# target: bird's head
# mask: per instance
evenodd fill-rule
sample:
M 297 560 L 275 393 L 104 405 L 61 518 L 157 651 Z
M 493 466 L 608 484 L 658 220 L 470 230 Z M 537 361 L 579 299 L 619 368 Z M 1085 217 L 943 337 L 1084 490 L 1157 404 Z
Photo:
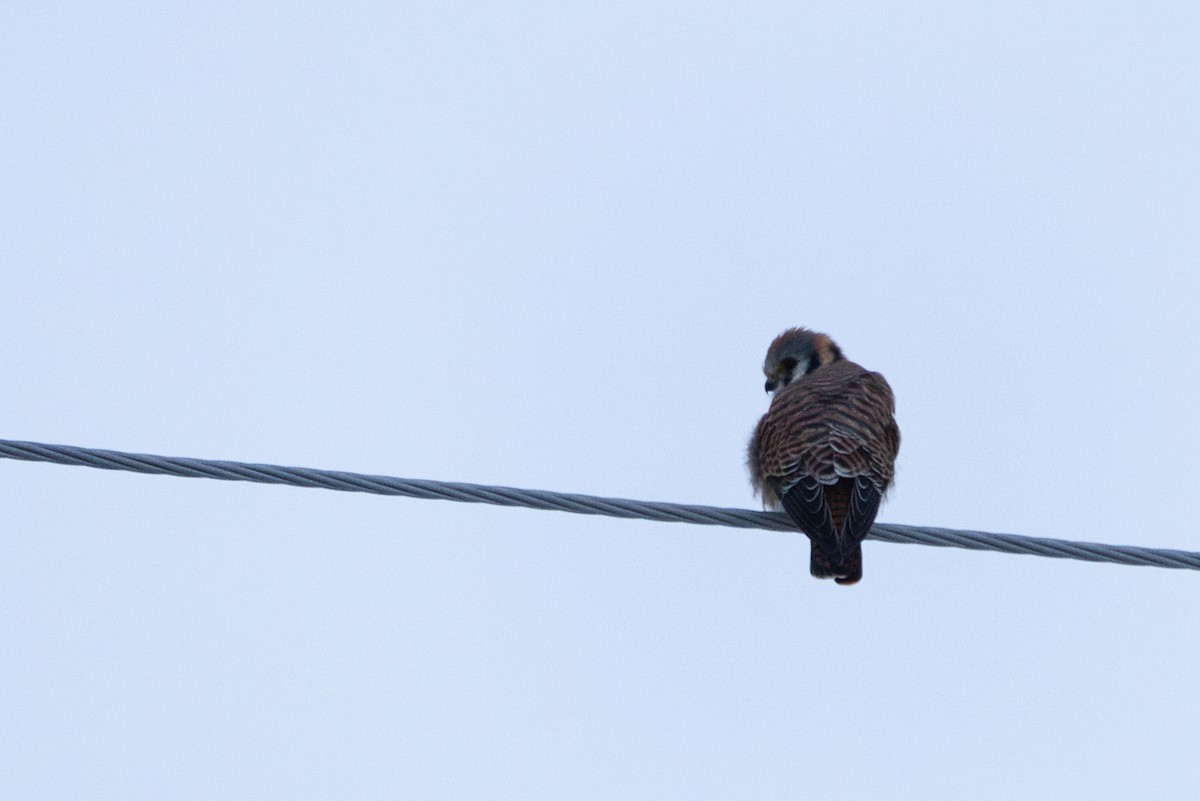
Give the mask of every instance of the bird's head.
M 841 349 L 826 335 L 801 328 L 794 328 L 783 332 L 770 345 L 763 367 L 766 380 L 765 388 L 768 393 L 774 393 L 806 374 L 822 366 L 844 359 Z

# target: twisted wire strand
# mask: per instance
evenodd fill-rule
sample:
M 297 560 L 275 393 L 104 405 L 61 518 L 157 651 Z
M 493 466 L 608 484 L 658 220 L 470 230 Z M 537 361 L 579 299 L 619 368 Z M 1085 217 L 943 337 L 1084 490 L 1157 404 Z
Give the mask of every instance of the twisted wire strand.
M 419 498 L 481 503 L 605 516 L 780 531 L 797 531 L 794 523 L 783 513 L 624 499 L 466 483 L 403 478 L 307 468 L 143 454 L 32 442 L 0 440 L 0 457 L 153 474 L 277 484 Z M 896 524 L 875 524 L 867 538 L 894 543 L 909 543 L 1122 564 L 1200 570 L 1200 552 L 1126 546 Z

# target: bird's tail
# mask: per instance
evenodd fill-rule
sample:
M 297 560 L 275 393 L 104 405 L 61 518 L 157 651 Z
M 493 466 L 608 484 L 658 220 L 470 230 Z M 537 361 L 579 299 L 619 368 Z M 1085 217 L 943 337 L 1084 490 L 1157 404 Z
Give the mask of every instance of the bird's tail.
M 813 540 L 811 544 L 810 571 L 815 578 L 832 578 L 840 585 L 852 585 L 862 579 L 862 552 L 860 543 L 854 543 L 844 557 L 835 548 Z

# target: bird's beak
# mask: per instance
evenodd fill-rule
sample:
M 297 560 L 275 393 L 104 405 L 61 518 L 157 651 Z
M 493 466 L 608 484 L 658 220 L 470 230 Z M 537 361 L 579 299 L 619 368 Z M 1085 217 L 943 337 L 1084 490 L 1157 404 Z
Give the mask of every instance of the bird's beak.
M 777 389 L 779 382 L 775 380 L 768 380 L 765 384 L 765 391 L 768 393 L 774 392 Z

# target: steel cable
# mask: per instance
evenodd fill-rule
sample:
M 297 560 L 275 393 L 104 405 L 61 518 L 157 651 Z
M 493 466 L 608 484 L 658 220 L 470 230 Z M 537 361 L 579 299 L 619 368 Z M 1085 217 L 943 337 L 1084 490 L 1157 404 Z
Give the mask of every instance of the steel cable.
M 62 445 L 0 440 L 0 457 L 153 474 L 277 484 L 419 498 L 491 504 L 626 518 L 795 532 L 796 527 L 784 513 L 599 497 L 586 495 L 442 481 L 412 479 L 296 467 L 130 453 Z M 1114 545 L 930 527 L 876 523 L 867 538 L 894 543 L 910 543 L 1123 564 L 1200 570 L 1200 553 L 1177 550 Z

